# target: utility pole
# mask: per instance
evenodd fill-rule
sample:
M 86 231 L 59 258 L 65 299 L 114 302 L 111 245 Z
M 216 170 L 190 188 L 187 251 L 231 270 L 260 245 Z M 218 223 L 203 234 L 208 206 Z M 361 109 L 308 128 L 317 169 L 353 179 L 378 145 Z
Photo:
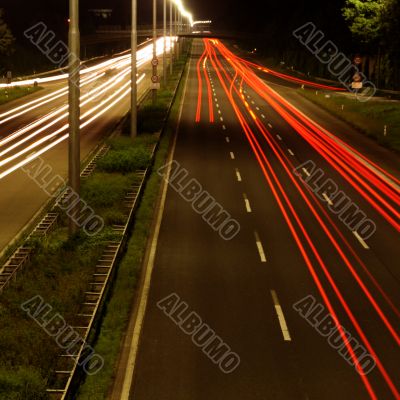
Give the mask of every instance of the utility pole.
M 167 54 L 166 45 L 167 37 L 166 39 L 167 33 L 167 0 L 163 0 L 163 80 L 164 86 L 166 86 L 167 80 Z
M 177 41 L 175 42 L 176 48 L 175 53 L 177 61 L 180 57 L 180 52 L 179 41 L 178 32 L 179 34 L 178 24 L 177 5 L 175 5 L 174 16 L 174 20 L 175 34 L 177 37 Z
M 181 32 L 182 22 L 182 16 L 179 12 L 178 17 L 178 34 L 182 33 Z M 180 48 L 180 52 L 184 51 L 183 50 L 183 40 L 179 37 Z
M 134 139 L 137 135 L 137 0 L 132 0 L 131 35 L 131 138 Z
M 152 86 L 153 84 L 152 93 L 152 99 L 153 105 L 156 103 L 157 99 L 157 88 L 156 86 L 158 82 L 157 67 L 157 4 L 156 0 L 153 0 L 153 50 L 152 73 Z
M 80 43 L 79 20 L 79 0 L 69 0 L 69 32 L 68 36 L 69 46 L 69 62 L 68 71 L 69 75 L 68 79 L 69 95 L 68 93 L 69 105 L 69 187 L 74 194 L 80 195 Z M 70 196 L 71 202 L 70 208 L 69 233 L 71 236 L 78 232 L 79 227 L 75 221 L 78 221 L 80 210 L 80 201 L 76 201 L 75 196 Z
M 172 0 L 170 0 L 169 14 L 170 18 L 170 73 L 172 76 L 173 70 L 173 40 L 173 27 L 172 25 L 173 21 L 172 12 L 173 14 Z

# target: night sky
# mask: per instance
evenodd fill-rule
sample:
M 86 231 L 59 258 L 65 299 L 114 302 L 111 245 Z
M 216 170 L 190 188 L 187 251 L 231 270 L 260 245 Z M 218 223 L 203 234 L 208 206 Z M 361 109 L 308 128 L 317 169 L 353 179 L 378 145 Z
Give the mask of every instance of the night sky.
M 350 36 L 341 15 L 341 9 L 345 0 L 330 0 L 326 2 L 319 0 L 302 1 L 298 0 L 267 0 L 263 1 L 243 0 L 242 2 L 225 0 L 186 0 L 185 4 L 193 13 L 196 19 L 213 19 L 213 29 L 228 29 L 237 32 L 248 32 L 269 43 L 276 43 L 279 39 L 283 46 L 291 37 L 291 32 L 296 28 L 306 22 L 312 21 L 330 37 L 341 45 L 345 45 Z M 2 0 L 1 5 L 6 11 L 6 17 L 13 31 L 16 36 L 30 26 L 39 21 L 43 21 L 60 34 L 67 31 L 67 0 L 37 0 L 33 1 L 19 0 Z M 87 19 L 87 9 L 92 8 L 112 8 L 114 23 L 123 25 L 129 24 L 130 6 L 130 0 L 81 0 L 82 31 L 89 30 L 91 26 Z M 139 24 L 147 24 L 151 23 L 151 0 L 138 0 L 139 6 Z M 160 10 L 163 2 L 158 0 Z

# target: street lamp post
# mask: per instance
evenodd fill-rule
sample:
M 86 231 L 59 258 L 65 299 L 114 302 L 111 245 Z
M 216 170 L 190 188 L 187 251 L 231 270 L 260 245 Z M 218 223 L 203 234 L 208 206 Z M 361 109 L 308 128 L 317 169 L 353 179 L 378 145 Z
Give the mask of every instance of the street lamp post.
M 175 5 L 174 16 L 174 20 L 175 34 L 177 37 L 179 32 L 178 23 L 178 18 L 177 9 L 177 5 Z M 176 43 L 176 49 L 175 51 L 176 59 L 179 59 L 180 57 L 180 49 L 179 38 L 178 36 Z
M 80 192 L 80 44 L 79 21 L 79 0 L 69 0 L 69 13 L 70 17 L 68 38 L 69 46 L 68 85 L 69 89 L 68 95 L 69 105 L 69 186 L 72 192 L 79 196 Z M 78 232 L 79 228 L 76 222 L 78 219 L 80 211 L 80 201 L 76 201 L 75 196 L 70 196 L 71 201 L 69 225 L 69 233 L 72 235 Z
M 182 23 L 182 16 L 180 12 L 178 15 L 178 31 L 179 35 L 181 33 Z M 183 39 L 182 41 L 180 37 L 179 36 L 180 47 L 180 51 L 184 50 L 183 49 L 184 44 L 183 43 Z
M 172 4 L 172 0 L 170 0 L 169 14 L 170 18 L 170 27 L 169 31 L 170 35 L 170 73 L 172 76 L 173 70 L 173 47 L 172 43 L 173 35 L 173 29 L 172 24 L 173 20 L 172 15 L 173 9 Z
M 167 56 L 166 45 L 167 37 L 166 39 L 167 33 L 167 0 L 163 0 L 163 78 L 164 86 L 166 85 L 167 79 Z
M 137 135 L 137 0 L 132 0 L 132 4 L 131 39 L 131 138 L 134 139 Z
M 156 0 L 153 0 L 153 52 L 152 73 L 153 84 L 152 93 L 152 99 L 153 105 L 156 103 L 157 99 L 157 90 L 156 86 L 157 80 L 157 4 Z

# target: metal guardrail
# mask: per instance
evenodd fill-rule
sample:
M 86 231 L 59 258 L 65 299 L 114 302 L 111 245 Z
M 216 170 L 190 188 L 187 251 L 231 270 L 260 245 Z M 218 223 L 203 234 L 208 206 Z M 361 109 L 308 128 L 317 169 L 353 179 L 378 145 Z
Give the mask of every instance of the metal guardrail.
M 111 281 L 116 269 L 116 264 L 123 247 L 123 243 L 126 238 L 128 229 L 133 220 L 136 209 L 143 192 L 146 181 L 151 172 L 159 142 L 158 140 L 157 143 L 148 147 L 151 149 L 151 165 L 145 170 L 140 170 L 136 171 L 136 176 L 140 179 L 139 183 L 133 185 L 130 191 L 126 193 L 124 204 L 128 212 L 125 225 L 113 225 L 113 231 L 121 235 L 121 239 L 117 242 L 110 242 L 97 264 L 90 287 L 89 291 L 85 292 L 85 299 L 78 317 L 88 319 L 81 321 L 83 325 L 75 327 L 76 331 L 81 331 L 84 342 L 79 352 L 72 356 L 68 354 L 61 353 L 59 357 L 59 364 L 54 372 L 54 384 L 46 390 L 51 400 L 67 400 L 74 387 L 74 381 L 78 372 L 79 362 L 82 356 L 82 352 L 84 345 L 88 339 L 95 322 L 100 316 L 102 302 L 105 301 L 106 294 L 112 285 Z M 177 93 L 184 71 L 183 69 L 176 87 L 175 93 L 169 105 L 166 120 L 167 120 L 170 114 L 172 106 L 175 101 Z M 165 130 L 165 126 L 161 133 Z M 69 362 L 69 365 L 64 364 Z
M 17 273 L 30 262 L 30 260 L 34 253 L 34 249 L 27 244 L 31 240 L 37 238 L 42 238 L 48 235 L 55 227 L 58 221 L 59 215 L 56 209 L 59 202 L 56 202 L 51 209 L 34 228 L 23 245 L 18 248 L 6 261 L 0 269 L 0 295 L 13 282 L 15 282 L 17 277 Z M 100 157 L 104 156 L 110 148 L 106 145 L 102 145 L 82 171 L 81 176 L 83 179 L 88 177 L 92 174 L 96 167 L 96 163 Z M 67 187 L 58 198 L 63 199 L 69 194 L 69 190 Z
M 85 179 L 92 175 L 96 167 L 97 163 L 98 160 L 102 157 L 109 151 L 110 147 L 110 146 L 107 145 L 103 145 L 92 159 L 83 170 L 81 173 L 81 178 Z
M 101 312 L 101 305 L 105 298 L 111 283 L 112 277 L 116 269 L 117 261 L 122 252 L 123 242 L 126 236 L 127 231 L 132 221 L 146 182 L 151 166 L 145 170 L 138 170 L 135 175 L 140 181 L 133 185 L 131 189 L 125 196 L 124 203 L 127 211 L 126 216 L 126 220 L 124 225 L 113 225 L 113 231 L 120 235 L 119 241 L 109 242 L 101 257 L 98 261 L 93 274 L 89 290 L 85 293 L 85 297 L 79 314 L 77 314 L 77 326 L 72 327 L 75 331 L 79 332 L 82 339 L 81 345 L 76 353 L 72 355 L 64 352 L 59 355 L 58 361 L 52 377 L 52 385 L 46 390 L 51 400 L 66 400 L 73 385 L 72 384 L 78 371 L 80 361 L 91 331 L 95 323 Z M 157 145 L 154 145 L 152 158 L 154 158 L 155 149 Z
M 33 248 L 22 246 L 18 248 L 2 267 L 0 275 L 0 294 L 13 282 L 16 280 L 17 272 L 30 262 L 30 259 L 33 253 Z

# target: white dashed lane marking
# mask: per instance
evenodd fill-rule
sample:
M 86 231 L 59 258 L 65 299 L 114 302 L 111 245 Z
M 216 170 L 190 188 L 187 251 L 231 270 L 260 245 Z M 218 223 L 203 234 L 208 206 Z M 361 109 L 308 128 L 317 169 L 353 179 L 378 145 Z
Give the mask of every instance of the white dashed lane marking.
M 246 194 L 243 194 L 246 210 L 249 213 L 253 212 L 252 211 L 251 207 L 250 202 Z
M 256 245 L 260 256 L 260 259 L 262 263 L 266 263 L 267 261 L 263 247 L 259 236 L 257 232 L 255 232 Z
M 363 247 L 363 248 L 367 250 L 370 249 L 368 245 L 362 238 L 357 231 L 353 231 L 353 233 L 354 235 L 361 244 Z
M 236 168 L 235 173 L 236 171 L 236 175 L 238 182 L 242 182 L 242 178 L 239 170 Z
M 271 290 L 271 294 L 275 309 L 283 336 L 285 342 L 286 341 L 291 341 L 291 338 L 287 325 L 282 308 L 279 302 L 279 300 L 277 294 L 275 290 Z

